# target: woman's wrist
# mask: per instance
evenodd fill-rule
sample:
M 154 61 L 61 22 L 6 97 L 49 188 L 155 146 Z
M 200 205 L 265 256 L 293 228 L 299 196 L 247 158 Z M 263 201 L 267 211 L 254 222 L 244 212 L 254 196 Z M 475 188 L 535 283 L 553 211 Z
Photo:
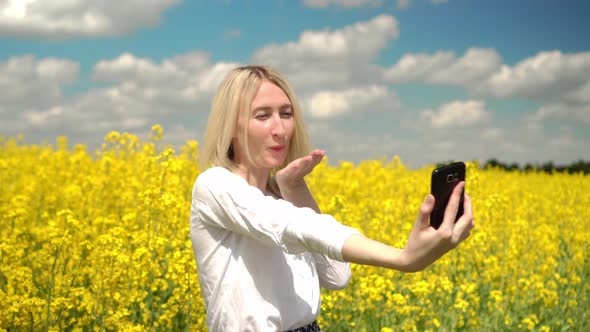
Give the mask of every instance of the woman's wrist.
M 399 256 L 400 265 L 404 268 L 400 271 L 407 272 L 418 272 L 422 270 L 423 268 L 419 266 L 415 260 L 416 259 L 412 256 L 407 248 L 405 248 L 400 251 L 400 258 Z
M 307 207 L 313 209 L 317 213 L 321 213 L 318 205 L 313 197 L 311 192 L 304 181 L 302 179 L 301 183 L 292 183 L 289 185 L 282 185 L 277 182 L 281 195 L 283 199 L 290 202 L 294 205 L 298 207 Z
M 304 179 L 302 178 L 295 180 L 289 179 L 291 180 L 287 180 L 280 178 L 275 178 L 277 184 L 282 193 L 283 191 L 294 192 L 299 192 L 304 191 L 308 189 L 307 185 Z
M 387 268 L 405 272 L 409 271 L 407 261 L 402 249 L 396 248 L 368 238 L 362 235 L 352 235 L 344 243 L 342 251 L 343 260 L 358 264 L 369 265 Z

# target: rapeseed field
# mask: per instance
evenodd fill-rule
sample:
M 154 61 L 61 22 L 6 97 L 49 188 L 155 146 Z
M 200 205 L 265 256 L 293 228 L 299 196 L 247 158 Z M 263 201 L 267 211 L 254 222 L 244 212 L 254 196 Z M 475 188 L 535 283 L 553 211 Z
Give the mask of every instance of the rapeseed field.
M 162 142 L 162 128 L 155 125 L 149 140 L 141 141 L 133 134 L 113 132 L 108 134 L 101 149 L 92 153 L 83 145 L 70 144 L 64 136 L 53 145 L 27 145 L 17 138 L 0 138 L 0 331 L 205 331 L 205 312 L 199 289 L 197 272 L 190 241 L 188 220 L 192 186 L 198 174 L 198 142 L 190 141 L 177 151 Z M 467 190 L 473 202 L 476 226 L 470 238 L 435 264 L 422 272 L 409 274 L 378 268 L 354 265 L 352 282 L 342 291 L 323 291 L 320 325 L 327 331 L 590 331 L 590 177 L 582 174 L 550 174 L 539 172 L 509 172 L 496 169 L 481 169 L 476 162 L 467 162 Z M 391 160 L 365 161 L 356 165 L 346 162 L 323 162 L 306 179 L 322 211 L 376 239 L 403 248 L 421 203 L 429 191 L 430 173 L 435 166 L 415 170 L 407 169 L 397 157 Z

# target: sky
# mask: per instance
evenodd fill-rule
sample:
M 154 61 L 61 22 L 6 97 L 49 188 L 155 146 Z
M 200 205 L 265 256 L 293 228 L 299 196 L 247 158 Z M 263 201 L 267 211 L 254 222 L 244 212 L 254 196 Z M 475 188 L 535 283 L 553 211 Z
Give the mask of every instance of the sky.
M 99 148 L 105 136 L 112 130 L 132 133 L 145 140 L 154 124 L 163 126 L 165 141 L 180 147 L 188 140 L 201 140 L 217 85 L 232 68 L 248 64 L 270 65 L 284 74 L 292 85 L 314 148 L 325 149 L 330 163 L 349 161 L 355 163 L 370 159 L 389 160 L 397 155 L 409 169 L 452 160 L 475 160 L 541 164 L 550 160 L 559 166 L 590 158 L 590 18 L 590 1 L 579 0 L 277 0 L 259 1 L 101 0 L 0 0 L 0 136 L 13 137 L 21 134 L 27 144 L 54 144 L 57 136 L 67 136 L 71 144 L 87 144 L 90 150 Z

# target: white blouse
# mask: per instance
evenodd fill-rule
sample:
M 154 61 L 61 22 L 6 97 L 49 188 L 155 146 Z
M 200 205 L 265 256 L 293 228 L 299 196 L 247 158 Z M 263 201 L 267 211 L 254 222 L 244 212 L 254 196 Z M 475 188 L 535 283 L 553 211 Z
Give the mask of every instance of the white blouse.
M 222 167 L 214 167 L 200 173 L 193 187 L 190 220 L 190 233 L 197 266 L 201 291 L 207 310 L 207 325 L 210 331 L 283 331 L 300 327 L 313 322 L 320 313 L 320 286 L 330 289 L 340 289 L 346 286 L 351 276 L 349 263 L 342 262 L 342 249 L 344 241 L 350 236 L 360 232 L 337 222 L 331 215 L 319 214 L 309 208 L 299 208 L 287 201 L 264 195 L 259 189 L 248 184 L 245 179 Z

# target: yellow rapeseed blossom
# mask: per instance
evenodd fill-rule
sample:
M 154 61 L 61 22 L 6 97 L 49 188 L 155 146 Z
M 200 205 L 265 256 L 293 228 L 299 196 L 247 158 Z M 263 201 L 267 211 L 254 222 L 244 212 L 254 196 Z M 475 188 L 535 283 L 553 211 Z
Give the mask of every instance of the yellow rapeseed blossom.
M 192 141 L 177 149 L 163 144 L 163 127 L 154 124 L 147 142 L 129 133 L 110 132 L 106 135 L 101 150 L 90 153 L 84 145 L 73 144 L 65 137 L 59 137 L 54 145 L 24 145 L 22 138 L 0 138 L 0 299 L 0 330 L 28 330 L 205 331 L 205 312 L 189 235 L 189 211 L 192 185 L 198 174 L 198 142 Z M 469 239 L 425 271 L 409 274 L 373 267 L 352 264 L 353 276 L 348 287 L 340 291 L 323 291 L 320 324 L 326 331 L 495 331 L 532 330 L 536 331 L 589 330 L 590 258 L 590 177 L 579 174 L 518 173 L 494 169 L 482 170 L 476 162 L 467 162 L 467 190 L 473 202 L 476 226 Z M 398 247 L 404 246 L 420 206 L 428 192 L 431 167 L 411 171 L 396 157 L 391 160 L 372 160 L 359 163 L 342 162 L 332 165 L 325 160 L 306 179 L 322 211 L 376 239 Z

